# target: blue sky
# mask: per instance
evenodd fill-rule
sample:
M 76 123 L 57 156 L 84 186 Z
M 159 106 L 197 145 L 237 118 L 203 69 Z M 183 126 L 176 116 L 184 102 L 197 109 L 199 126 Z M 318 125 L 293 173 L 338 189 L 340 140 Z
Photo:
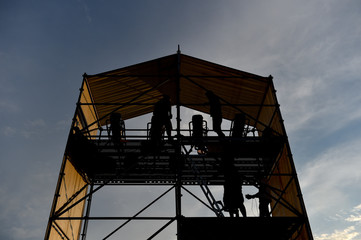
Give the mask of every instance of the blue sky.
M 361 2 L 356 0 L 284 1 L 215 1 L 172 1 L 124 1 L 100 0 L 34 1 L 0 0 L 0 205 L 0 239 L 39 239 L 43 238 L 72 116 L 74 112 L 83 73 L 93 74 L 134 64 L 175 53 L 180 43 L 182 53 L 199 58 L 263 76 L 273 76 L 313 233 L 317 240 L 352 240 L 361 239 L 361 107 Z

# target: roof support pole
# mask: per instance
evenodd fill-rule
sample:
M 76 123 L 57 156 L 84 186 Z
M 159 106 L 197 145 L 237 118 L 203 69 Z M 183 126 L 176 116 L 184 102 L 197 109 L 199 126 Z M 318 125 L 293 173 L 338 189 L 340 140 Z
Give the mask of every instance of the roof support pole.
M 181 131 L 180 133 L 180 124 L 181 120 L 180 115 L 180 90 L 181 92 L 180 85 L 180 56 L 181 52 L 180 51 L 179 46 L 178 44 L 177 59 L 177 68 L 176 85 L 176 101 L 177 115 L 176 119 L 177 123 L 177 134 L 180 138 Z
M 86 240 L 86 236 L 87 232 L 89 218 L 91 205 L 92 199 L 92 194 L 90 195 L 89 196 L 87 200 L 87 206 L 86 210 L 85 219 L 83 225 L 83 231 L 81 235 L 81 240 Z M 90 187 L 90 192 L 94 191 L 93 190 L 93 186 L 95 185 L 91 184 Z
M 177 134 L 176 157 L 176 164 L 177 168 L 176 173 L 175 196 L 176 213 L 177 227 L 177 240 L 182 240 L 181 227 L 181 189 L 182 185 L 181 178 L 182 170 L 181 161 L 182 163 L 181 154 L 181 142 L 180 138 L 181 134 L 180 129 L 180 120 L 181 122 L 180 113 L 180 90 L 181 92 L 180 85 L 180 51 L 179 46 L 178 44 L 177 59 L 177 65 L 176 88 L 176 101 L 177 115 L 176 119 L 177 123 Z

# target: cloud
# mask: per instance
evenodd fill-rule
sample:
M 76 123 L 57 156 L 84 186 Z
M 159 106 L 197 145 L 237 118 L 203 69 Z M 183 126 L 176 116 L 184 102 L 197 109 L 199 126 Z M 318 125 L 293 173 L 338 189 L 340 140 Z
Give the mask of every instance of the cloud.
M 215 27 L 222 33 L 210 39 L 222 37 L 227 44 L 222 44 L 218 49 L 213 49 L 216 61 L 228 66 L 266 76 L 270 74 L 274 76 L 275 85 L 288 132 L 296 137 L 303 136 L 316 136 L 325 138 L 347 127 L 353 122 L 361 120 L 361 109 L 359 105 L 361 97 L 357 90 L 361 88 L 359 77 L 359 67 L 361 63 L 360 51 L 361 45 L 358 40 L 361 33 L 361 24 L 356 6 L 340 4 L 336 1 L 321 1 L 316 3 L 308 1 L 300 3 L 276 1 L 276 3 L 254 2 L 234 6 L 224 18 L 224 22 L 220 21 L 216 22 Z M 243 21 L 231 21 L 235 17 Z M 351 13 L 345 14 L 346 10 Z
M 64 131 L 68 131 L 69 127 L 70 129 L 71 123 L 71 118 L 67 119 L 60 120 L 56 122 L 54 127 L 56 131 L 57 130 Z
M 0 100 L 0 112 L 8 114 L 9 113 L 15 113 L 20 111 L 20 107 L 17 105 L 13 103 L 6 100 Z
M 37 228 L 33 229 L 33 228 L 32 228 L 12 227 L 10 230 L 12 235 L 14 238 L 15 239 L 25 239 L 34 238 L 42 235 L 43 233 L 44 232 L 40 230 L 42 229 Z
M 331 220 L 338 222 L 340 226 L 341 225 L 345 223 L 351 223 L 354 225 L 348 226 L 347 226 L 342 230 L 335 230 L 331 233 L 327 233 L 317 234 L 315 237 L 316 240 L 354 240 L 359 239 L 360 234 L 361 230 L 360 226 L 361 220 L 361 204 L 359 205 L 354 207 L 349 211 L 342 211 L 334 216 L 335 217 L 330 217 Z
M 351 216 L 345 219 L 346 221 L 353 222 L 361 222 L 361 215 L 360 214 L 356 216 L 355 215 L 351 215 Z
M 352 226 L 340 231 L 334 231 L 334 233 L 330 234 L 323 234 L 314 238 L 317 240 L 353 240 L 357 238 L 354 238 L 360 235 L 358 232 L 355 232 L 355 228 L 356 227 Z
M 20 165 L 17 170 L 23 178 L 17 178 L 10 181 L 3 181 L 0 187 L 0 212 L 2 213 L 0 216 L 0 223 L 2 227 L 0 231 L 0 236 L 4 235 L 8 237 L 1 239 L 39 239 L 44 236 L 44 232 L 54 190 L 48 188 L 48 184 L 55 186 L 57 173 L 51 171 L 51 165 L 33 161 L 32 166 L 26 166 L 26 171 L 24 171 Z M 6 176 L 9 180 L 11 177 L 6 173 L 2 173 L 2 176 Z M 8 172 L 12 172 L 12 169 L 5 168 Z
M 305 192 L 308 199 L 308 208 L 311 215 L 317 215 L 318 213 L 326 210 L 332 212 L 340 206 L 340 205 L 345 206 L 348 204 L 347 199 L 357 191 L 361 182 L 361 172 L 358 170 L 361 169 L 361 164 L 359 156 L 361 155 L 361 150 L 359 147 L 361 144 L 361 139 L 356 140 L 344 143 L 336 147 L 332 147 L 316 156 L 303 168 L 300 169 L 301 183 L 302 190 Z M 353 189 L 352 193 L 349 189 Z
M 86 1 L 80 0 L 77 1 L 82 5 L 82 9 L 84 10 L 85 16 L 88 22 L 91 23 L 92 21 L 92 19 L 90 15 L 90 11 L 88 5 L 84 2 Z
M 49 126 L 45 120 L 41 118 L 37 118 L 35 119 L 30 119 L 23 122 L 19 122 L 13 121 L 7 126 L 3 126 L 1 130 L 1 134 L 7 137 L 15 137 L 20 136 L 27 139 L 38 136 L 44 136 L 48 134 L 53 134 L 65 131 L 68 129 L 71 124 L 71 120 L 60 120 L 56 122 L 53 126 Z
M 24 127 L 21 131 L 21 135 L 24 137 L 28 139 L 35 136 L 39 136 L 43 134 L 48 131 L 47 129 L 47 125 L 43 119 L 36 119 L 32 120 L 28 120 L 28 121 L 24 123 Z
M 25 123 L 26 126 L 31 127 L 45 127 L 46 125 L 45 121 L 42 119 L 33 119 L 35 120 L 30 120 Z
M 345 220 L 349 222 L 353 222 L 357 224 L 361 224 L 361 204 L 353 208 L 352 213 L 350 216 L 345 219 Z
M 359 205 L 355 207 L 354 206 L 354 211 L 361 211 L 361 204 Z
M 4 136 L 8 137 L 10 136 L 14 136 L 16 133 L 16 129 L 13 129 L 15 128 L 9 126 L 5 126 L 3 129 L 3 131 L 2 131 Z
M 304 198 L 307 208 L 311 226 L 315 223 L 316 228 L 314 232 L 316 239 L 321 240 L 327 239 L 332 240 L 357 239 L 361 232 L 361 203 L 353 208 L 355 199 L 359 199 L 359 193 L 361 189 L 361 173 L 359 170 L 361 166 L 360 158 L 361 152 L 359 148 L 361 144 L 361 139 L 347 141 L 335 147 L 330 147 L 316 156 L 300 169 L 299 173 L 301 188 L 304 194 Z M 333 229 L 343 229 L 345 230 L 336 230 L 332 233 L 326 233 Z

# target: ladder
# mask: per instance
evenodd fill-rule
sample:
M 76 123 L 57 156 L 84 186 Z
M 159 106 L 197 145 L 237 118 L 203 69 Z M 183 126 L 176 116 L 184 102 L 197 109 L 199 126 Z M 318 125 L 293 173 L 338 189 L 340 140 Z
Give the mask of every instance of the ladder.
M 190 155 L 191 150 L 192 152 L 192 148 L 188 151 L 186 150 L 184 146 L 183 147 L 184 151 L 185 149 L 186 155 L 186 159 L 196 177 L 201 189 L 205 196 L 210 206 L 209 206 L 211 210 L 215 213 L 217 217 L 224 217 L 224 215 L 222 211 L 223 207 L 221 201 L 216 201 L 214 197 L 207 184 L 207 181 L 201 176 L 199 171 L 192 158 Z

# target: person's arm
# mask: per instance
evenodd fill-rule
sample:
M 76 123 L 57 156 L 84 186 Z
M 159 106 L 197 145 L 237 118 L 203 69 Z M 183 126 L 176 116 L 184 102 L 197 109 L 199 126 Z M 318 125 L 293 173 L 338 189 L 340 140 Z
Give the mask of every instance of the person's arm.
M 248 199 L 261 197 L 258 195 L 260 195 L 259 192 L 257 193 L 252 195 L 248 194 L 247 194 L 244 196 Z

